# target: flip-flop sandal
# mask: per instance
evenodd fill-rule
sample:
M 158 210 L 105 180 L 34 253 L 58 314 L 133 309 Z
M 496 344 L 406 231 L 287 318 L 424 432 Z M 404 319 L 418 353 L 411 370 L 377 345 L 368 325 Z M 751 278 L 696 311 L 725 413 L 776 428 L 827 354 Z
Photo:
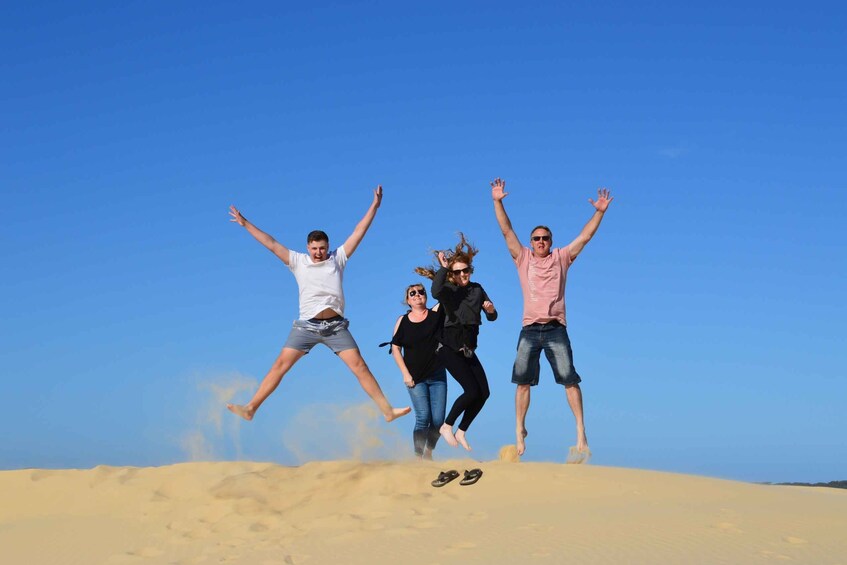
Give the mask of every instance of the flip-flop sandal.
M 432 481 L 431 483 L 433 487 L 441 487 L 445 485 L 455 479 L 459 476 L 459 472 L 455 470 L 451 470 L 444 472 L 440 472 L 438 478 Z
M 472 469 L 472 470 L 464 472 L 464 476 L 460 483 L 461 485 L 466 486 L 474 484 L 479 480 L 483 473 L 481 469 Z

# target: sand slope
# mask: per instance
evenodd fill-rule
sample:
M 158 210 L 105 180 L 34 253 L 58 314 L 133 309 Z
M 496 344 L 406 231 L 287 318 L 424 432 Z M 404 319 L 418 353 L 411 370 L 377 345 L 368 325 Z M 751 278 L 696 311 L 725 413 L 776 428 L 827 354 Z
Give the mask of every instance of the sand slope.
M 438 490 L 429 484 L 441 468 L 467 469 L 469 460 L 436 463 L 331 461 L 288 467 L 258 463 L 189 463 L 156 468 L 99 467 L 89 470 L 25 470 L 0 472 L 0 561 L 4 564 L 151 564 L 239 563 L 255 565 L 287 564 L 610 563 L 783 563 L 847 564 L 847 490 L 768 486 L 664 473 L 592 466 L 493 462 L 478 464 L 486 473 L 475 486 L 460 486 L 458 480 Z

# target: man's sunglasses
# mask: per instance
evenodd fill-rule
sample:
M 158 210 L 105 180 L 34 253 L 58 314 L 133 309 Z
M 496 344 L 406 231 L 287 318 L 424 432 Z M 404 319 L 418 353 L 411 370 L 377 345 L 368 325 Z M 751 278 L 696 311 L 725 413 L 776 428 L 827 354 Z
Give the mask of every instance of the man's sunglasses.
M 542 236 L 532 236 L 532 240 L 536 242 L 541 241 L 550 241 L 550 239 L 551 239 L 549 235 L 544 235 Z
M 414 289 L 409 291 L 408 295 L 409 297 L 413 297 L 419 294 L 425 297 L 426 293 L 423 289 L 419 290 Z
M 462 274 L 468 274 L 472 271 L 470 267 L 466 267 L 462 269 L 457 269 L 451 270 L 451 273 L 455 275 Z

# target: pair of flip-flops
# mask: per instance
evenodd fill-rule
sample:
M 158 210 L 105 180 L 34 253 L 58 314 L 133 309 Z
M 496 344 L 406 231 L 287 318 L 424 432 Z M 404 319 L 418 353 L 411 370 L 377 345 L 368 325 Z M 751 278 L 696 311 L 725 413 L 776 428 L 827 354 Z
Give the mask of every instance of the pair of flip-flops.
M 431 483 L 433 487 L 442 487 L 452 481 L 459 477 L 459 472 L 455 470 L 446 471 L 440 472 L 438 477 Z M 460 484 L 466 486 L 475 484 L 483 474 L 482 470 L 478 469 L 473 469 L 469 471 L 465 469 L 464 473 L 464 477 L 460 480 Z

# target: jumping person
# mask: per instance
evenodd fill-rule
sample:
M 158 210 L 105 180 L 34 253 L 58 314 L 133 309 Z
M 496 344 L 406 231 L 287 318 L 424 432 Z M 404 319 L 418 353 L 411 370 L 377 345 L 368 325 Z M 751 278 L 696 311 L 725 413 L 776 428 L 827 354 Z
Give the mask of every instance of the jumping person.
M 497 311 L 482 286 L 469 280 L 473 270 L 472 261 L 478 251 L 460 233 L 460 241 L 449 256 L 442 251 L 436 253 L 439 267 L 437 271 L 432 267 L 414 269 L 417 273 L 432 280 L 432 296 L 440 302 L 445 312 L 445 321 L 440 340 L 441 345 L 437 353 L 439 359 L 462 388 L 463 392 L 455 401 L 440 430 L 441 434 L 453 448 L 461 444 L 467 451 L 472 450 L 466 439 L 466 432 L 490 395 L 486 374 L 475 352 L 482 311 L 490 322 L 497 319 Z M 457 432 L 453 433 L 453 427 L 461 414 Z
M 440 436 L 440 428 L 445 418 L 447 385 L 445 368 L 435 353 L 443 325 L 443 310 L 438 303 L 431 309 L 427 309 L 427 294 L 422 284 L 417 283 L 407 286 L 404 302 L 409 308 L 408 312 L 397 320 L 391 342 L 391 352 L 409 391 L 416 419 L 413 435 L 413 445 L 416 456 L 422 459 L 431 460 L 433 450 Z
M 576 421 L 577 443 L 575 447 L 575 462 L 583 462 L 590 454 L 584 423 L 582 393 L 579 384 L 581 380 L 573 365 L 573 356 L 565 316 L 565 289 L 567 273 L 572 263 L 595 234 L 612 199 L 608 189 L 599 188 L 597 201 L 589 200 L 595 211 L 578 236 L 567 246 L 554 249 L 552 233 L 548 227 L 540 225 L 534 228 L 530 235 L 531 248 L 522 246 L 513 229 L 502 202 L 508 194 L 505 190 L 506 182 L 498 177 L 491 185 L 495 214 L 509 251 L 518 269 L 524 304 L 522 324 L 511 381 L 517 385 L 515 401 L 516 417 L 516 443 L 518 454 L 525 453 L 525 440 L 527 433 L 525 422 L 530 402 L 530 387 L 539 384 L 540 354 L 543 350 L 552 368 L 556 382 L 565 386 L 567 399 Z
M 295 276 L 299 290 L 299 319 L 295 321 L 281 352 L 263 379 L 252 399 L 245 405 L 226 404 L 229 410 L 246 420 L 252 420 L 259 407 L 276 388 L 290 368 L 317 344 L 322 343 L 330 348 L 351 370 L 364 390 L 377 405 L 387 422 L 411 412 L 411 407 L 393 408 L 384 395 L 378 383 L 365 362 L 353 337 L 348 329 L 349 321 L 343 317 L 345 304 L 342 286 L 343 271 L 348 259 L 356 250 L 373 221 L 382 199 L 382 187 L 378 186 L 374 191 L 372 203 L 347 240 L 334 251 L 329 252 L 329 238 L 325 232 L 318 230 L 310 232 L 307 237 L 307 255 L 290 250 L 248 221 L 235 206 L 230 206 L 231 221 L 245 228 L 257 240 L 287 265 Z

